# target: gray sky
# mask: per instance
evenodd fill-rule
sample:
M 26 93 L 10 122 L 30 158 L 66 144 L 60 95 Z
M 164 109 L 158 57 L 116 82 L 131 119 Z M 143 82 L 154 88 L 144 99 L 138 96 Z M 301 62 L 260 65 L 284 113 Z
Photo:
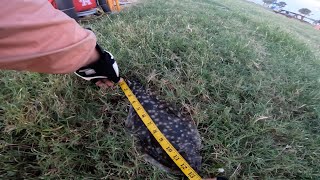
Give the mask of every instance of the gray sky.
M 303 8 L 307 8 L 311 10 L 312 11 L 310 17 L 311 18 L 313 18 L 317 20 L 320 20 L 320 0 L 278 0 L 278 2 L 283 1 L 287 3 L 287 6 L 283 9 L 288 10 L 294 12 L 298 12 L 299 9 Z M 257 3 L 262 4 L 262 0 L 249 0 Z

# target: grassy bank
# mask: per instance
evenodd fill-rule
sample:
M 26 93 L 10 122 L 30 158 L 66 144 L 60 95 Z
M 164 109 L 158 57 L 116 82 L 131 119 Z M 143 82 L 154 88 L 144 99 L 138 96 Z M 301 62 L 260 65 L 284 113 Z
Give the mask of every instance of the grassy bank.
M 150 0 L 138 4 L 118 14 L 102 17 L 82 24 L 93 29 L 97 35 L 100 43 L 116 56 L 123 76 L 129 79 L 137 76 L 146 86 L 151 88 L 164 99 L 180 107 L 183 112 L 191 114 L 203 138 L 203 167 L 200 173 L 203 177 L 222 175 L 236 179 L 315 179 L 320 176 L 320 104 L 320 80 L 319 49 L 320 33 L 310 26 L 273 13 L 255 5 L 239 0 L 201 0 L 196 2 L 189 0 L 174 0 L 162 1 Z M 176 178 L 147 165 L 136 151 L 133 140 L 124 128 L 128 104 L 120 89 L 108 90 L 100 90 L 72 75 L 50 75 L 1 71 L 0 88 L 0 178 L 87 179 L 145 179 Z M 218 174 L 218 168 L 223 168 L 226 172 Z

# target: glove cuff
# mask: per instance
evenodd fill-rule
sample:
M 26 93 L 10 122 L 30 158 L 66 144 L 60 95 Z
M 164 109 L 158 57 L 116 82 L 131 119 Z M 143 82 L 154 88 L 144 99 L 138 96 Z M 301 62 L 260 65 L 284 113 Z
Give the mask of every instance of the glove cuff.
M 97 50 L 100 56 L 100 58 L 96 61 L 88 65 L 81 68 L 75 72 L 76 75 L 86 80 L 88 80 L 94 82 L 94 83 L 102 79 L 106 79 L 106 78 L 116 83 L 119 82 L 120 79 L 118 66 L 112 54 L 111 53 L 104 50 L 97 44 L 96 46 L 96 50 Z

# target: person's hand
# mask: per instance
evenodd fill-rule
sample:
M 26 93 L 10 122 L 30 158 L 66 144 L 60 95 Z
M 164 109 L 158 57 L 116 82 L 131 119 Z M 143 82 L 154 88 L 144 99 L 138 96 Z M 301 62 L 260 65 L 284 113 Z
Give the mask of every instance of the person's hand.
M 93 82 L 100 87 L 106 88 L 109 87 L 113 86 L 113 83 L 118 83 L 120 79 L 118 66 L 112 54 L 108 52 L 103 50 L 99 45 L 96 46 L 96 50 L 98 53 L 98 60 L 95 61 L 81 68 L 75 72 L 76 75 L 86 80 L 92 81 Z
M 101 88 L 106 89 L 114 86 L 114 83 L 111 81 L 107 79 L 102 79 L 98 81 L 95 83 L 95 84 Z
M 100 87 L 104 89 L 110 88 L 114 87 L 114 83 L 111 81 L 107 79 L 104 79 L 97 81 L 95 84 Z M 119 83 L 123 81 L 125 80 L 122 78 L 120 78 Z

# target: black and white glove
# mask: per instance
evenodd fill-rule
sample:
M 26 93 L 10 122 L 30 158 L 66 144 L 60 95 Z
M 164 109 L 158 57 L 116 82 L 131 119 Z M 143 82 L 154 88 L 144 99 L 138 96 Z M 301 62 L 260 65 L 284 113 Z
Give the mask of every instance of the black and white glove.
M 114 83 L 118 83 L 120 79 L 118 66 L 112 54 L 111 53 L 104 50 L 97 44 L 96 49 L 100 55 L 100 58 L 96 61 L 88 65 L 81 68 L 75 72 L 76 75 L 84 79 L 95 83 L 100 80 L 105 79 L 107 79 L 114 82 Z

